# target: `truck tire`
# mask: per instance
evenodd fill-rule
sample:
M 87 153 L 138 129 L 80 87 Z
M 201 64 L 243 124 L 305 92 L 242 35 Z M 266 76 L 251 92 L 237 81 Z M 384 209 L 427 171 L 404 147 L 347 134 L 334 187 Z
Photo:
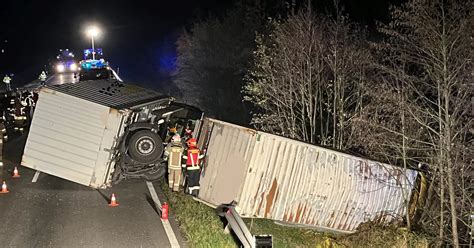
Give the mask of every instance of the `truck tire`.
M 131 158 L 137 162 L 142 163 L 151 163 L 155 162 L 159 160 L 164 150 L 162 140 L 157 134 L 149 130 L 140 130 L 133 134 L 130 138 L 128 144 L 128 152 Z

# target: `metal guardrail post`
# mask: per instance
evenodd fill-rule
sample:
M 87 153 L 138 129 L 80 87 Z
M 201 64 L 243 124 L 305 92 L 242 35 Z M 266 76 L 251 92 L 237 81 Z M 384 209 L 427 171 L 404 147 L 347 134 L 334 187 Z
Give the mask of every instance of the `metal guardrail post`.
M 224 216 L 227 220 L 230 227 L 237 236 L 245 248 L 255 248 L 255 242 L 253 237 L 245 224 L 233 206 L 229 206 L 226 211 L 226 212 Z
M 217 214 L 227 220 L 227 224 L 224 230 L 226 232 L 232 230 L 237 237 L 240 241 L 243 247 L 248 248 L 269 248 L 273 247 L 273 237 L 270 235 L 252 235 L 244 222 L 239 214 L 235 209 L 235 201 L 230 204 L 224 204 L 220 205 L 217 209 Z

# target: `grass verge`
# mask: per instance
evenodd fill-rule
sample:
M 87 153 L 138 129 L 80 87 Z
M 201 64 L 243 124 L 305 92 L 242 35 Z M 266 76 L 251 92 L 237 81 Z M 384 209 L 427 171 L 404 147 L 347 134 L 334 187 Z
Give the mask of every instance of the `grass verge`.
M 342 236 L 336 236 L 307 229 L 277 225 L 273 221 L 265 219 L 243 219 L 253 235 L 269 234 L 273 236 L 274 247 L 303 247 L 326 248 L 353 247 L 408 247 L 423 248 L 428 247 L 428 243 L 424 237 L 408 232 L 395 226 L 385 226 L 368 223 L 361 225 L 357 232 L 353 234 Z M 175 215 L 181 230 L 190 247 L 238 247 L 232 236 L 223 232 L 223 223 L 212 208 L 194 200 L 189 196 L 182 193 L 174 193 L 169 190 L 166 184 L 162 184 L 161 187 L 168 200 L 170 207 L 170 212 Z
M 170 207 L 170 211 L 175 215 L 181 230 L 190 247 L 238 247 L 232 236 L 223 232 L 223 223 L 212 208 L 194 200 L 189 196 L 181 192 L 177 193 L 171 192 L 164 183 L 161 187 L 168 200 Z M 244 219 L 252 234 L 269 234 L 273 235 L 274 247 L 336 247 L 330 245 L 333 243 L 331 238 L 315 231 L 297 228 L 281 226 L 273 223 L 273 221 L 264 219 Z
M 341 244 L 347 247 L 353 247 L 357 248 L 368 247 L 391 247 L 395 248 L 402 247 L 425 248 L 430 247 L 429 238 L 423 235 L 412 232 L 408 232 L 405 228 L 401 228 L 395 225 L 385 225 L 369 222 L 367 222 L 360 225 L 355 233 L 340 237 L 338 241 Z
M 179 224 L 181 230 L 190 248 L 191 247 L 237 247 L 231 235 L 224 234 L 222 221 L 218 217 L 213 209 L 203 204 L 193 200 L 190 196 L 180 192 L 178 193 L 170 191 L 166 184 L 162 184 L 161 187 L 168 200 L 168 204 L 170 205 L 170 213 L 174 214 Z

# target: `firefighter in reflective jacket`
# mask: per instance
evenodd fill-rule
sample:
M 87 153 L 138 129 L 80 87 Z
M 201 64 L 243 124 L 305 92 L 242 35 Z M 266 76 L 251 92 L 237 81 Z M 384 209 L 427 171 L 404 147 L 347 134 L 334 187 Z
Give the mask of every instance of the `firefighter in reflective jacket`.
M 187 186 L 187 192 L 194 196 L 198 196 L 200 187 L 199 185 L 200 175 L 200 161 L 204 156 L 197 147 L 197 140 L 194 138 L 192 138 L 187 141 L 188 148 L 186 154 L 182 156 L 186 161 L 186 165 L 182 165 L 186 168 Z
M 40 79 L 41 85 L 44 86 L 47 78 L 46 72 L 44 71 L 42 71 L 41 74 L 40 74 L 38 79 Z
M 5 77 L 3 79 L 3 84 L 4 82 L 6 86 L 6 90 L 8 91 L 11 91 L 11 87 L 10 84 L 12 79 L 7 75 L 5 75 Z
M 181 142 L 180 134 L 176 134 L 171 138 L 171 142 L 167 146 L 164 153 L 164 159 L 168 161 L 168 180 L 170 189 L 175 192 L 179 191 L 179 187 L 181 182 L 181 176 L 182 172 L 181 165 L 181 160 L 184 150 L 183 146 Z
M 25 107 L 22 105 L 21 100 L 22 94 L 21 96 L 21 92 L 17 97 L 15 97 L 13 101 L 14 101 L 14 130 L 23 133 L 24 129 L 23 127 L 25 124 L 27 120 L 25 113 Z

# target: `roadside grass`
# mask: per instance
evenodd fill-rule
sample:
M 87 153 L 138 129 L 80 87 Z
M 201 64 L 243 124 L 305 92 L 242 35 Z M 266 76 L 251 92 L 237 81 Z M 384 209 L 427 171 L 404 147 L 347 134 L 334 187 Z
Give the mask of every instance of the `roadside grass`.
M 425 235 L 407 231 L 406 228 L 401 228 L 395 225 L 385 225 L 369 222 L 367 222 L 360 225 L 355 233 L 340 237 L 338 241 L 341 244 L 347 247 L 363 248 L 368 247 L 378 247 L 395 248 L 402 247 L 425 248 L 431 247 L 434 243 L 434 240 Z
M 167 197 L 170 208 L 170 213 L 175 215 L 181 230 L 190 248 L 197 247 L 221 247 L 225 248 L 230 247 L 237 247 L 237 246 L 231 235 L 223 233 L 223 224 L 222 222 L 213 209 L 192 199 L 193 198 L 181 192 L 178 193 L 170 191 L 166 184 L 162 183 L 161 187 L 163 192 Z
M 314 230 L 294 227 L 284 226 L 276 224 L 271 220 L 263 219 L 243 219 L 253 235 L 273 235 L 273 244 L 275 248 L 285 247 L 300 248 L 304 247 L 325 248 L 354 247 L 403 247 L 428 248 L 429 244 L 426 237 L 412 233 L 392 225 L 380 225 L 372 223 L 368 223 L 362 224 L 354 234 L 336 236 L 331 234 L 318 232 Z M 192 199 L 193 198 L 181 192 L 177 193 L 171 192 L 164 182 L 161 187 L 168 200 L 170 207 L 170 212 L 175 215 L 181 230 L 190 248 L 199 247 L 239 247 L 231 235 L 223 232 L 224 228 L 223 223 L 213 208 Z
M 318 232 L 314 230 L 294 227 L 284 226 L 276 224 L 271 220 L 265 219 L 244 219 L 245 222 L 253 235 L 260 235 L 271 234 L 273 237 L 273 247 L 279 248 L 280 247 L 307 247 L 324 248 L 341 247 L 335 241 L 335 237 L 329 234 Z
M 168 200 L 170 207 L 170 213 L 174 214 L 179 224 L 181 230 L 190 248 L 191 247 L 238 247 L 232 236 L 224 233 L 224 225 L 220 218 L 215 212 L 215 210 L 206 205 L 191 199 L 193 198 L 181 192 L 178 193 L 170 191 L 166 184 L 162 183 L 161 187 Z M 272 234 L 275 247 L 317 247 L 315 248 L 337 247 L 333 242 L 332 238 L 312 230 L 282 226 L 273 223 L 273 221 L 264 219 L 244 219 L 244 221 L 251 230 L 251 233 L 255 235 L 262 234 Z

